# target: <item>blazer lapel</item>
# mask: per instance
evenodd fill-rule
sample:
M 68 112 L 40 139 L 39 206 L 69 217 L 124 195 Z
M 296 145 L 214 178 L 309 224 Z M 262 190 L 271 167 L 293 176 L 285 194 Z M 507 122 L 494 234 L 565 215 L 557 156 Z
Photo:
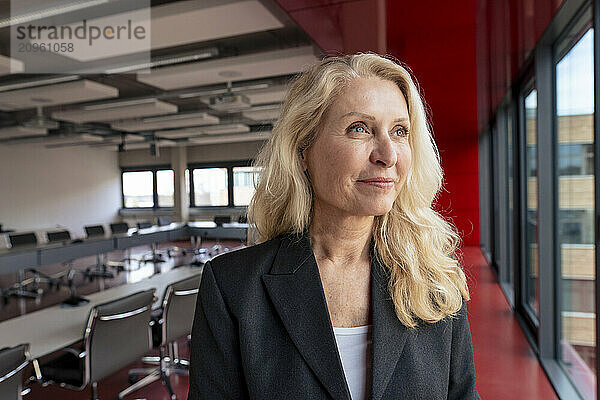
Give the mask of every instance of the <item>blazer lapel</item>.
M 404 347 L 409 331 L 396 316 L 393 302 L 387 288 L 388 282 L 388 274 L 384 267 L 372 253 L 372 272 L 371 289 L 373 321 L 371 400 L 380 400 L 383 395 L 397 364 Z
M 317 264 L 311 248 L 308 235 L 305 231 L 303 235 L 288 235 L 284 236 L 270 272 L 262 277 L 268 293 L 292 341 L 318 379 L 335 400 L 349 400 L 350 396 L 338 351 Z

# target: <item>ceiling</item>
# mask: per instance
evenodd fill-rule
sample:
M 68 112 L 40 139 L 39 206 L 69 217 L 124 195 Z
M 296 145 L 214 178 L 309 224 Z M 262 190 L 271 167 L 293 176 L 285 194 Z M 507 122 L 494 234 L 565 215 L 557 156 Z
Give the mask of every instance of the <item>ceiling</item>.
M 43 143 L 49 148 L 68 146 L 90 146 L 103 149 L 124 151 L 137 148 L 149 148 L 153 142 L 161 146 L 178 146 L 241 142 L 266 139 L 277 116 L 290 78 L 318 59 L 319 52 L 310 39 L 273 0 L 208 0 L 115 2 L 108 0 L 102 4 L 69 0 L 28 0 L 20 11 L 10 13 L 11 0 L 0 0 L 0 146 L 22 143 Z M 130 13 L 147 13 L 151 36 L 146 54 L 134 48 L 109 49 L 100 46 L 95 54 L 82 52 L 63 57 L 50 53 L 33 63 L 31 59 L 11 57 L 10 46 L 11 32 L 21 24 L 42 25 L 59 18 L 62 26 L 76 26 L 87 18 L 88 23 L 114 20 Z M 65 64 L 61 74 L 42 73 L 34 68 L 54 68 L 58 59 Z

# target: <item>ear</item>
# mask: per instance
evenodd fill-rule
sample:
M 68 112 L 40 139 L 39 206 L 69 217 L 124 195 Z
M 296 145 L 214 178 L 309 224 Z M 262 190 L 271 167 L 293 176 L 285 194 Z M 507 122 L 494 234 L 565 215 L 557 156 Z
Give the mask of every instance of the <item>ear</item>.
M 304 150 L 299 152 L 300 162 L 301 162 L 302 170 L 306 170 L 308 168 L 306 156 L 306 150 Z

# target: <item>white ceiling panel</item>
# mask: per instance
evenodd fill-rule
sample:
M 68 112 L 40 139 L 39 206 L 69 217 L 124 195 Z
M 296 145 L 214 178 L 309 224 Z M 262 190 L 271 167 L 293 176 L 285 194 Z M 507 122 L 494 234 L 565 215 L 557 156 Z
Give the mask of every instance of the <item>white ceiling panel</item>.
M 251 119 L 255 121 L 259 121 L 276 120 L 279 116 L 280 112 L 280 108 L 274 108 L 276 109 L 258 110 L 251 110 L 243 112 L 242 115 L 247 118 Z
M 81 109 L 62 111 L 52 113 L 52 118 L 77 123 L 92 122 L 113 121 L 122 119 L 158 115 L 170 114 L 178 112 L 178 106 L 161 101 L 157 99 L 143 99 L 145 100 L 126 101 L 109 103 L 85 107 Z
M 266 90 L 257 91 L 249 92 L 245 93 L 245 94 L 253 105 L 259 104 L 274 103 L 278 103 L 283 102 L 285 95 L 287 92 L 287 88 L 283 87 L 279 87 L 275 88 L 270 88 Z
M 13 58 L 5 57 L 7 56 L 0 55 L 0 75 L 7 75 L 7 74 L 23 72 L 24 68 L 23 62 L 20 61 Z
M 0 140 L 4 139 L 13 138 L 29 137 L 34 136 L 47 135 L 48 133 L 47 129 L 43 128 L 34 128 L 19 126 L 9 127 L 0 129 Z
M 74 134 L 70 135 L 54 135 L 44 138 L 44 144 L 48 147 L 61 147 L 65 146 L 86 144 L 91 143 L 98 142 L 102 142 L 104 139 L 100 136 L 88 134 Z
M 125 149 L 128 150 L 145 149 L 149 149 L 150 147 L 151 142 L 139 142 L 141 143 L 136 143 L 126 144 Z M 156 143 L 159 148 L 164 147 L 171 147 L 176 146 L 176 142 L 168 140 L 159 140 L 154 142 L 155 143 Z
M 49 106 L 82 102 L 110 98 L 118 97 L 119 93 L 117 88 L 92 81 L 86 79 L 75 81 L 37 87 L 0 92 L 0 110 L 7 111 L 11 111 L 30 108 L 34 108 L 38 106 Z
M 218 117 L 202 112 L 200 113 L 192 113 L 171 115 L 162 117 L 154 117 L 141 119 L 127 120 L 122 121 L 111 124 L 111 127 L 118 130 L 133 132 L 161 129 L 176 128 L 194 126 L 211 125 L 218 124 L 220 120 Z
M 152 17 L 151 22 L 151 45 L 153 49 L 185 44 L 195 42 L 206 41 L 245 34 L 262 31 L 283 28 L 283 24 L 257 0 L 231 2 L 221 1 L 191 0 L 193 1 L 181 1 L 151 8 Z
M 229 134 L 250 132 L 249 126 L 242 124 L 224 124 L 222 125 L 218 125 L 203 127 L 191 128 L 172 130 L 158 131 L 154 132 L 155 136 L 160 137 L 173 139 L 180 138 L 184 138 L 203 135 L 212 135 Z
M 254 132 L 246 134 L 241 134 L 222 136 L 213 136 L 195 137 L 188 139 L 188 143 L 193 144 L 199 145 L 203 145 L 225 143 L 231 143 L 252 141 L 265 140 L 269 139 L 271 135 L 270 131 L 265 132 Z
M 261 78 L 298 73 L 318 60 L 311 45 L 288 49 L 265 52 L 236 57 L 231 57 L 214 60 L 161 68 L 148 74 L 137 74 L 137 79 L 141 82 L 166 90 L 236 81 Z

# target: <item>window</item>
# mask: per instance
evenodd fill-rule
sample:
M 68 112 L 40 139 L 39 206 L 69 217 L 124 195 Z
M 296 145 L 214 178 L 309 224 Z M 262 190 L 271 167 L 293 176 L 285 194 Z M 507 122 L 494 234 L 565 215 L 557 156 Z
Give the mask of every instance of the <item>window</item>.
M 233 167 L 234 188 L 233 192 L 234 204 L 236 206 L 248 206 L 254 193 L 256 183 L 259 176 L 260 168 L 247 166 L 249 167 Z
M 194 195 L 193 202 L 194 206 L 228 206 L 228 173 L 227 168 L 199 168 L 193 170 L 193 177 Z
M 174 207 L 174 170 L 161 167 L 152 167 L 150 168 L 137 168 L 133 170 L 124 169 L 122 173 L 123 195 L 123 207 L 128 208 L 151 208 Z
M 522 110 L 526 155 L 526 168 L 525 185 L 522 186 L 525 191 L 524 199 L 525 203 L 525 228 L 524 275 L 522 285 L 522 301 L 533 324 L 537 327 L 539 318 L 539 265 L 538 242 L 538 202 L 537 153 L 537 91 L 534 85 L 530 84 L 523 97 Z
M 557 158 L 558 216 L 557 240 L 559 259 L 560 277 L 558 294 L 560 307 L 559 321 L 560 335 L 560 364 L 585 399 L 595 398 L 594 391 L 596 384 L 596 352 L 595 325 L 596 317 L 593 305 L 595 301 L 594 284 L 595 278 L 594 213 L 594 139 L 593 122 L 594 92 L 593 29 L 588 27 L 558 43 L 556 55 L 556 118 L 557 134 L 555 139 L 558 150 Z
M 158 207 L 174 207 L 174 170 L 161 170 L 156 172 L 158 203 Z
M 145 207 L 154 207 L 153 192 L 153 175 L 152 171 L 139 171 L 137 172 L 123 172 L 122 176 L 124 203 L 124 207 L 130 208 Z

